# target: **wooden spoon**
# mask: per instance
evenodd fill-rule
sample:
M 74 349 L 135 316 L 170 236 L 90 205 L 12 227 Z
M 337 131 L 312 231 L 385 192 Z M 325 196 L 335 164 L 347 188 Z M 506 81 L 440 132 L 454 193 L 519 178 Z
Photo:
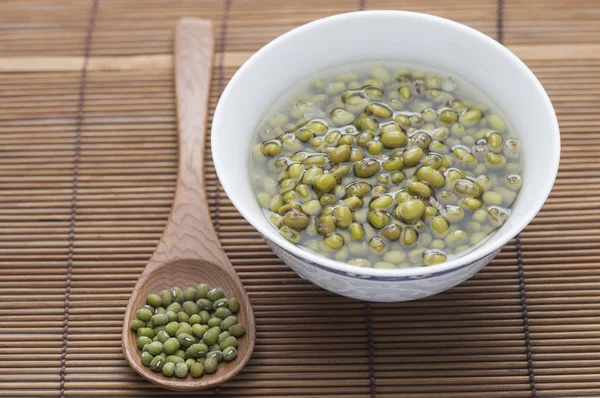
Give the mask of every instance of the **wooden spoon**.
M 221 246 L 211 221 L 204 186 L 204 170 L 205 130 L 213 50 L 212 21 L 189 18 L 184 18 L 177 24 L 175 38 L 175 71 L 179 141 L 179 156 L 177 185 L 172 210 L 161 240 L 139 279 L 127 306 L 122 333 L 122 345 L 124 354 L 131 367 L 139 374 L 148 380 L 169 389 L 183 391 L 203 389 L 218 385 L 234 377 L 245 365 L 251 357 L 255 341 L 255 322 L 253 312 L 246 291 Z M 137 345 L 137 335 L 129 326 L 135 315 L 135 311 L 146 301 L 146 295 L 176 286 L 195 286 L 200 283 L 205 283 L 210 287 L 221 287 L 228 297 L 237 297 L 242 305 L 237 318 L 246 326 L 247 333 L 239 339 L 238 356 L 233 362 L 221 362 L 215 374 L 205 374 L 199 378 L 178 379 L 155 372 L 141 363 L 141 352 Z

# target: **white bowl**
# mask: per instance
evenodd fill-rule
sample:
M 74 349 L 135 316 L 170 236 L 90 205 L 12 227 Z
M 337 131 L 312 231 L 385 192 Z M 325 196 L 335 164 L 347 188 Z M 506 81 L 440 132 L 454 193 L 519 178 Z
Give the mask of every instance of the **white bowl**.
M 531 71 L 511 52 L 488 36 L 461 24 L 445 19 L 424 14 L 398 11 L 363 11 L 338 15 L 318 20 L 297 28 L 277 38 L 253 55 L 236 73 L 222 94 L 215 113 L 212 128 L 212 152 L 217 173 L 225 191 L 237 209 L 263 236 L 278 256 L 295 271 L 318 286 L 341 295 L 369 301 L 402 301 L 418 299 L 444 291 L 471 277 L 488 263 L 508 241 L 520 232 L 533 218 L 541 208 L 552 188 L 558 168 L 560 153 L 559 128 L 552 105 L 544 89 Z M 251 142 L 261 118 L 269 107 L 291 86 L 300 79 L 326 68 L 370 59 L 398 59 L 437 67 L 463 77 L 487 94 L 511 121 L 522 143 L 524 184 L 512 208 L 512 213 L 507 222 L 482 245 L 461 257 L 434 266 L 389 270 L 356 267 L 309 252 L 287 241 L 270 224 L 261 211 L 249 182 L 248 169 Z

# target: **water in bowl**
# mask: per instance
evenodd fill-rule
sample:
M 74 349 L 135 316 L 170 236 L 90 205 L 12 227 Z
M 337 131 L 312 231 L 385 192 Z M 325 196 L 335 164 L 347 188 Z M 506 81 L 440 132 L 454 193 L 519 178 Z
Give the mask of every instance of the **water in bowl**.
M 256 130 L 248 168 L 253 188 L 266 217 L 291 242 L 327 257 L 362 267 L 401 268 L 437 264 L 462 254 L 480 244 L 505 222 L 522 183 L 519 141 L 511 124 L 489 97 L 466 80 L 435 68 L 398 61 L 379 60 L 331 68 L 300 80 L 293 87 L 289 87 L 265 114 Z

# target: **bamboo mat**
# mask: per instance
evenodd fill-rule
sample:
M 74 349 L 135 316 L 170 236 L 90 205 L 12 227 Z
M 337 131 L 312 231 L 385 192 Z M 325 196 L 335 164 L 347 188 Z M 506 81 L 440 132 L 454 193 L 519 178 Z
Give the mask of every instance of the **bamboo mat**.
M 428 299 L 402 304 L 369 304 L 335 296 L 302 280 L 275 257 L 255 231 L 238 214 L 220 188 L 208 155 L 206 175 L 213 219 L 223 245 L 249 292 L 257 319 L 257 344 L 252 360 L 240 375 L 220 388 L 190 395 L 218 397 L 600 397 L 600 172 L 596 165 L 600 143 L 600 3 L 596 0 L 559 1 L 555 0 L 373 0 L 353 1 L 331 0 L 168 0 L 3 0 L 0 4 L 0 330 L 0 396 L 41 397 L 121 397 L 176 396 L 142 380 L 126 365 L 120 349 L 120 328 L 127 299 L 167 220 L 176 178 L 176 128 L 172 58 L 172 27 L 179 16 L 210 17 L 215 23 L 217 42 L 210 106 L 210 115 L 226 82 L 246 58 L 277 35 L 322 16 L 360 9 L 407 9 L 440 15 L 468 24 L 505 43 L 531 67 L 548 90 L 560 119 L 563 149 L 561 166 L 555 189 L 540 215 L 478 275 L 452 290 Z

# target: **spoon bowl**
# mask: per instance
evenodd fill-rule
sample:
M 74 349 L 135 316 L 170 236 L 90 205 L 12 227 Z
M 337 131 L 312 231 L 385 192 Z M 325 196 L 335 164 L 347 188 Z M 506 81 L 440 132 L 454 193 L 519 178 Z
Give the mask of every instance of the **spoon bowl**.
M 147 379 L 168 389 L 184 391 L 208 388 L 222 383 L 234 376 L 243 368 L 249 359 L 253 348 L 254 340 L 254 329 L 250 329 L 249 325 L 253 320 L 252 310 L 246 299 L 240 299 L 247 296 L 241 285 L 230 279 L 227 271 L 223 269 L 222 265 L 200 259 L 191 259 L 187 260 L 178 260 L 168 263 L 156 268 L 150 273 L 145 273 L 143 282 L 132 298 L 128 307 L 132 310 L 124 325 L 123 346 L 129 361 L 134 370 Z M 187 286 L 193 286 L 201 282 L 211 287 L 221 287 L 228 297 L 239 297 L 241 305 L 240 310 L 236 315 L 241 323 L 247 326 L 247 333 L 238 340 L 238 358 L 230 362 L 221 362 L 217 372 L 211 375 L 205 374 L 200 378 L 192 378 L 178 379 L 174 377 L 167 377 L 160 373 L 155 372 L 141 363 L 141 353 L 137 345 L 137 334 L 129 328 L 129 323 L 135 318 L 135 310 L 146 303 L 146 295 L 179 286 L 183 289 Z
M 136 284 L 126 310 L 122 334 L 122 345 L 124 354 L 131 367 L 139 374 L 151 382 L 172 390 L 185 391 L 204 389 L 218 385 L 230 379 L 240 372 L 251 357 L 255 341 L 255 322 L 249 299 L 241 282 L 223 250 L 212 224 L 205 192 L 203 170 L 205 147 L 205 128 L 213 49 L 212 25 L 210 21 L 186 18 L 179 22 L 176 29 L 175 52 L 175 63 L 179 144 L 179 153 L 177 185 L 172 210 L 161 240 Z M 205 283 L 211 288 L 220 287 L 228 298 L 237 298 L 240 302 L 239 321 L 246 326 L 246 334 L 239 338 L 237 358 L 230 362 L 222 362 L 215 374 L 205 374 L 199 378 L 188 377 L 181 379 L 166 376 L 143 365 L 141 361 L 141 352 L 137 345 L 137 334 L 129 327 L 137 309 L 146 302 L 147 295 L 177 286 L 182 287 L 195 286 L 200 283 Z

